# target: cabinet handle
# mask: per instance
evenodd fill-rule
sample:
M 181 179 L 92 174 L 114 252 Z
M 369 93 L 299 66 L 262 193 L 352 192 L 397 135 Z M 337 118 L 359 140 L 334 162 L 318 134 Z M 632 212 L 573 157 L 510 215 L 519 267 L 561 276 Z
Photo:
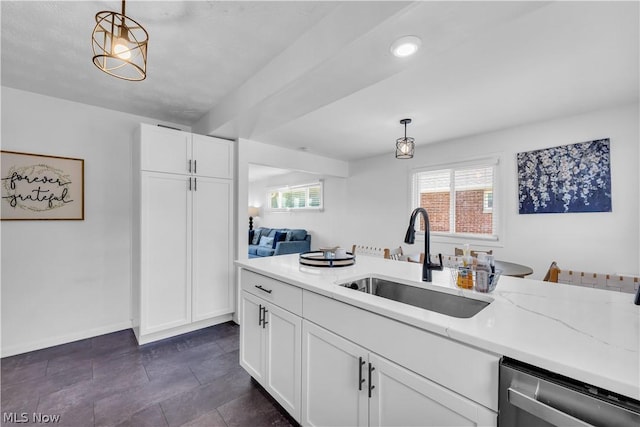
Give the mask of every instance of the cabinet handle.
M 197 191 L 197 178 L 194 178 L 194 191 Z
M 268 312 L 268 310 L 266 310 L 266 306 L 264 307 L 263 308 L 263 320 L 262 324 L 263 328 L 264 329 L 269 322 L 266 319 L 266 315 Z
M 362 357 L 359 357 L 359 380 L 358 387 L 360 392 L 362 389 L 362 385 L 365 381 L 362 374 L 362 368 L 365 363 L 365 362 Z
M 257 288 L 267 293 L 271 294 L 272 292 L 272 290 L 266 289 L 261 286 L 263 285 L 253 285 Z
M 197 173 L 197 160 L 194 160 L 194 173 Z
M 369 385 L 368 390 L 368 397 L 371 398 L 372 396 L 372 391 L 375 387 L 372 383 L 372 372 L 376 369 L 371 365 L 373 364 L 369 363 L 368 376 Z
M 191 178 L 190 176 L 189 179 L 189 191 L 192 191 Z
M 261 326 L 263 319 L 263 307 L 260 303 L 259 308 L 259 326 Z
M 188 161 L 188 172 L 191 173 L 192 171 L 192 161 L 190 158 Z

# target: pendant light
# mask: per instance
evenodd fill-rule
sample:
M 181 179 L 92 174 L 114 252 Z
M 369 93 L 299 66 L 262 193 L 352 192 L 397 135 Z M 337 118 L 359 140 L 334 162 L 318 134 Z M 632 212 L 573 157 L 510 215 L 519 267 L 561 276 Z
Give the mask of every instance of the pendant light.
M 400 124 L 404 124 L 404 137 L 396 139 L 396 148 L 395 155 L 397 159 L 409 159 L 413 158 L 414 154 L 415 145 L 414 138 L 406 136 L 406 130 L 407 124 L 412 123 L 410 118 L 400 120 Z
M 95 17 L 97 23 L 92 33 L 93 62 L 99 69 L 110 75 L 129 81 L 138 81 L 146 79 L 146 69 L 148 33 L 139 23 L 125 15 L 125 1 L 122 0 L 122 13 L 107 11 L 98 12 Z

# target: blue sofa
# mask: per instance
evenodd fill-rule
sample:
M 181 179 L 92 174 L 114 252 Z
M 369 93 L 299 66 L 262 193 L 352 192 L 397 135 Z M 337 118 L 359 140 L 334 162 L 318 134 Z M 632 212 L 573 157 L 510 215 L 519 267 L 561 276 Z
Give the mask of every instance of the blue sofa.
M 263 257 L 306 252 L 310 251 L 311 236 L 305 229 L 272 229 L 264 227 L 259 227 L 249 232 L 249 243 L 248 254 L 249 258 Z

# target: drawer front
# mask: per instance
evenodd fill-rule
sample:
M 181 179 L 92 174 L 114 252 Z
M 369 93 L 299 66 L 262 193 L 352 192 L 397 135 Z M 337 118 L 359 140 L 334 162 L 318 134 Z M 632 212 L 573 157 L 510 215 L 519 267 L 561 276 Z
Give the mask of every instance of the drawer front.
M 476 349 L 435 334 L 308 291 L 304 291 L 304 308 L 305 318 L 394 362 L 410 370 L 466 397 L 494 411 L 498 410 L 498 372 L 499 356 Z
M 243 269 L 241 270 L 241 286 L 243 290 L 260 297 L 299 316 L 302 314 L 302 289 L 268 277 Z

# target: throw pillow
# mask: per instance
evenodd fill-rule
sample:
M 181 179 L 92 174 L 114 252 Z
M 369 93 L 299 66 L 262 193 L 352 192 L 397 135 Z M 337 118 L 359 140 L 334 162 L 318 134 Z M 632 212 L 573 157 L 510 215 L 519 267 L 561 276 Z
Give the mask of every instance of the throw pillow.
M 296 241 L 305 240 L 307 233 L 305 229 L 291 229 L 293 230 L 289 230 L 287 239 L 290 241 Z
M 261 229 L 258 229 L 254 230 L 254 235 L 252 240 L 252 244 L 254 245 L 258 245 L 260 240 L 261 234 Z
M 260 238 L 259 245 L 260 246 L 271 247 L 273 244 L 274 237 L 269 237 L 263 236 Z
M 287 234 L 286 232 L 276 231 L 274 236 L 273 247 L 271 248 L 275 249 L 277 245 L 278 241 L 279 242 L 285 241 Z

